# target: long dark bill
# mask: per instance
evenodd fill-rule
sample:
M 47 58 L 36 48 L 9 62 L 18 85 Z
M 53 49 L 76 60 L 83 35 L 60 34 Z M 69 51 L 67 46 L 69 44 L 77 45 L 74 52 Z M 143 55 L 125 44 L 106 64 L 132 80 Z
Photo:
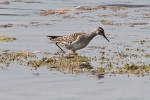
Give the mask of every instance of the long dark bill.
M 109 42 L 108 38 L 104 35 L 103 35 L 105 39 Z

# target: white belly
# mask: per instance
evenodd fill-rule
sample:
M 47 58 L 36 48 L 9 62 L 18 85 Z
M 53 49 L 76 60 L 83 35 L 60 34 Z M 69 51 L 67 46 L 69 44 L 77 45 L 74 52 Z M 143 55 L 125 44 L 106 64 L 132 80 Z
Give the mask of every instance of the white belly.
M 70 50 L 74 50 L 73 51 L 81 49 L 85 47 L 89 44 L 90 41 L 82 40 L 83 41 L 78 41 L 70 43 L 68 43 L 64 45 L 65 47 L 66 48 Z

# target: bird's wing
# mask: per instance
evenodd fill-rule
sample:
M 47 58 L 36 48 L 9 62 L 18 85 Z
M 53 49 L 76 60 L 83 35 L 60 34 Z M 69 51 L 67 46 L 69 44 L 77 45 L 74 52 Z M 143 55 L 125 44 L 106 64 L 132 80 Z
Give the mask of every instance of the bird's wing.
M 80 32 L 80 33 L 69 34 L 62 37 L 63 39 L 63 41 L 70 43 L 71 43 L 79 38 L 85 34 L 87 33 Z
M 47 36 L 50 40 L 59 42 L 63 42 L 72 43 L 74 41 L 79 37 L 84 35 L 85 34 L 87 33 L 80 32 L 80 33 L 69 34 L 64 36 Z

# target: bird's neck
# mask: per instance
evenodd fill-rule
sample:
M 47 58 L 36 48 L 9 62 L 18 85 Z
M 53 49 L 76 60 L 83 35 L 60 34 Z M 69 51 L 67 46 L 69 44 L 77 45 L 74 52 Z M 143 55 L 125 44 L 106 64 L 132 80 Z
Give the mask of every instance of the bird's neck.
M 92 39 L 96 36 L 98 35 L 93 31 L 92 31 L 88 33 L 88 37 L 91 39 Z

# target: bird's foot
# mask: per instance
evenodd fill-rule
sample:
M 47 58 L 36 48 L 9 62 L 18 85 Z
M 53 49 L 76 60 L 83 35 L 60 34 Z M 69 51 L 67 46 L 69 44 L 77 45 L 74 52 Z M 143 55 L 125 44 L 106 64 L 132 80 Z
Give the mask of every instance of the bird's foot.
M 63 51 L 61 52 L 64 54 L 67 52 Z
M 68 55 L 79 55 L 75 52 L 73 52 Z

